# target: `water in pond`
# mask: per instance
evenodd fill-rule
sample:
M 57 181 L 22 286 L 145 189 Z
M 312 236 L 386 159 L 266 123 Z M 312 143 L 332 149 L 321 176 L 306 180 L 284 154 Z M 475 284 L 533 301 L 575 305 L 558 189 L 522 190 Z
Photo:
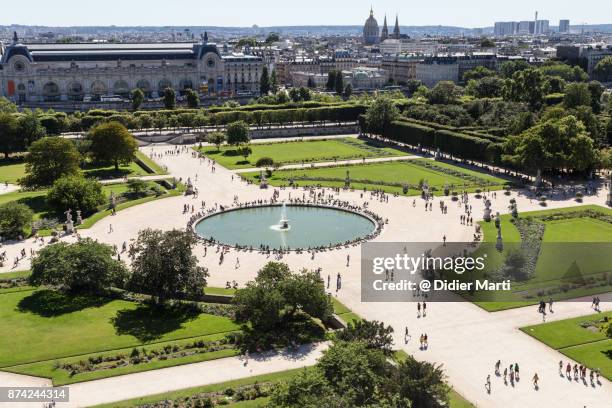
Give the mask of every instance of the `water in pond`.
M 306 207 L 289 205 L 284 208 L 280 206 L 270 206 L 240 209 L 214 215 L 203 220 L 196 224 L 195 230 L 198 235 L 208 239 L 212 238 L 222 243 L 233 246 L 237 245 L 258 248 L 262 245 L 268 246 L 272 249 L 292 249 L 336 245 L 366 236 L 375 230 L 375 224 L 369 219 L 358 214 L 337 209 L 321 207 Z

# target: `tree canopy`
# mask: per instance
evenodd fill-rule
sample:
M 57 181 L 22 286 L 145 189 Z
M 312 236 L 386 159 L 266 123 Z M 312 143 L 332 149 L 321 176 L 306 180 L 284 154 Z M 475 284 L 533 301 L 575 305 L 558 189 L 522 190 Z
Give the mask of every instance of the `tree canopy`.
M 133 160 L 136 150 L 137 152 L 138 145 L 135 139 L 125 126 L 117 122 L 106 122 L 95 127 L 88 133 L 88 138 L 91 142 L 90 150 L 94 160 L 101 162 L 110 162 L 114 164 L 117 171 L 120 163 L 128 163 Z
M 63 176 L 70 175 L 77 175 L 80 171 L 79 165 L 81 157 L 74 143 L 67 139 L 60 137 L 45 137 L 34 142 L 30 147 L 25 159 L 26 165 L 26 176 L 18 182 L 27 187 L 41 187 L 50 186 L 56 180 Z

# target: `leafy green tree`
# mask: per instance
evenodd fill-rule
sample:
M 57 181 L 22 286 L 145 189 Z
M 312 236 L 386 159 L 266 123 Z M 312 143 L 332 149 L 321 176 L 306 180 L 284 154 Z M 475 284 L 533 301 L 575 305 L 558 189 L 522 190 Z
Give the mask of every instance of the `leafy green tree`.
M 0 237 L 7 239 L 16 239 L 25 236 L 25 231 L 31 224 L 33 217 L 33 212 L 29 207 L 16 201 L 11 201 L 4 204 L 0 205 Z
M 307 87 L 311 89 L 317 88 L 316 87 L 316 85 L 314 79 L 311 77 L 309 77 L 307 83 Z
M 385 326 L 383 322 L 375 321 L 362 320 L 360 321 L 349 322 L 346 328 L 337 333 L 337 339 L 345 341 L 362 341 L 366 343 L 369 348 L 379 349 L 389 356 L 392 352 L 393 340 L 393 335 L 394 329 L 390 326 Z
M 23 145 L 22 140 L 19 136 L 19 131 L 18 122 L 15 116 L 10 113 L 0 113 L 0 151 L 8 158 L 11 153 L 14 153 L 22 150 Z
M 588 76 L 584 70 L 578 66 L 573 67 L 566 64 L 560 63 L 553 63 L 551 64 L 542 66 L 539 69 L 545 76 L 550 77 L 554 76 L 559 77 L 563 79 L 568 82 L 585 82 L 588 78 Z
M 528 68 L 514 73 L 511 80 L 507 81 L 506 86 L 506 96 L 511 100 L 519 102 L 524 102 L 528 103 L 532 110 L 538 109 L 542 103 L 544 95 L 548 94 L 547 83 L 544 76 L 541 71 L 533 68 Z
M 139 232 L 138 236 L 129 252 L 132 262 L 132 275 L 129 287 L 138 292 L 151 295 L 158 304 L 164 304 L 168 299 L 177 298 L 188 298 L 199 299 L 203 292 L 208 274 L 206 269 L 198 265 L 197 257 L 193 255 L 192 250 L 198 241 L 191 232 L 176 230 L 166 231 L 146 229 Z
M 55 181 L 47 194 L 46 199 L 49 205 L 59 213 L 69 209 L 76 210 L 80 210 L 86 213 L 94 212 L 98 207 L 106 201 L 105 196 L 102 191 L 102 186 L 98 181 L 91 179 L 87 179 L 80 175 L 68 175 L 60 178 Z
M 243 121 L 236 121 L 227 125 L 226 131 L 227 139 L 228 144 L 233 145 L 238 145 L 248 143 L 250 140 L 250 131 L 249 127 L 247 123 Z
M 289 91 L 289 96 L 293 102 L 299 102 L 300 100 L 300 94 L 298 89 L 296 88 L 291 88 Z
M 16 105 L 9 101 L 8 99 L 4 97 L 0 97 L 0 113 L 15 113 L 18 111 Z
M 88 237 L 71 244 L 61 242 L 45 247 L 39 251 L 32 261 L 32 273 L 28 281 L 33 286 L 46 285 L 69 291 L 73 293 L 103 293 L 111 287 L 123 288 L 129 276 L 128 268 L 120 261 L 113 259 L 113 250 L 111 246 L 97 242 Z
M 318 361 L 317 366 L 323 373 L 328 382 L 338 395 L 347 395 L 350 401 L 349 406 L 362 406 L 376 403 L 377 390 L 386 380 L 391 371 L 391 365 L 387 360 L 385 354 L 378 350 L 369 348 L 365 343 L 360 341 L 348 342 L 339 341 L 333 344 Z
M 270 85 L 270 80 L 267 66 L 264 65 L 262 69 L 262 73 L 260 79 L 260 94 L 263 95 L 268 95 L 270 91 L 271 86 Z
M 154 123 L 155 128 L 161 133 L 162 130 L 166 127 L 168 123 L 167 118 L 163 115 L 159 114 L 157 115 L 156 115 L 153 121 Z
M 592 81 L 588 83 L 588 88 L 591 95 L 591 106 L 594 113 L 600 113 L 602 107 L 601 105 L 602 97 L 605 91 L 605 87 L 601 83 L 597 81 Z
M 74 143 L 67 139 L 60 137 L 45 137 L 32 143 L 27 154 L 25 159 L 26 165 L 26 176 L 18 182 L 27 187 L 41 187 L 50 186 L 56 180 L 63 176 L 79 174 L 80 170 L 79 166 L 81 157 Z
M 245 288 L 237 290 L 234 300 L 236 311 L 236 320 L 243 325 L 245 332 L 258 344 L 271 344 L 284 336 L 290 336 L 299 335 L 288 330 L 300 315 L 305 314 L 311 317 L 326 320 L 331 316 L 332 310 L 331 302 L 325 291 L 323 283 L 316 273 L 304 271 L 298 274 L 292 274 L 287 265 L 282 263 L 270 262 L 259 271 L 254 281 L 248 282 Z
M 217 147 L 217 151 L 220 151 L 220 146 L 225 142 L 226 138 L 225 134 L 221 132 L 215 131 L 210 133 L 207 136 L 207 142 L 212 144 L 216 146 Z
M 338 71 L 335 80 L 335 90 L 338 95 L 342 95 L 344 91 L 344 83 L 342 71 Z
M 325 407 L 330 408 L 335 407 L 342 408 L 342 397 L 338 396 L 329 384 L 321 371 L 317 369 L 311 370 L 305 369 L 296 376 L 287 381 L 281 381 L 272 393 L 269 408 L 316 408 Z
M 501 74 L 505 78 L 512 78 L 515 73 L 524 70 L 528 69 L 530 66 L 526 61 L 522 60 L 518 60 L 516 61 L 508 61 L 501 64 L 500 69 Z
M 131 100 L 132 110 L 135 110 L 134 111 L 138 110 L 144 101 L 145 97 L 144 93 L 141 89 L 137 88 L 132 91 L 131 96 Z
M 547 86 L 550 92 L 553 93 L 563 93 L 565 89 L 566 85 L 566 81 L 562 78 L 559 76 L 552 76 L 548 78 L 547 79 Z
M 612 56 L 605 57 L 596 64 L 593 70 L 593 72 L 598 79 L 603 82 L 608 82 L 612 81 Z
M 252 148 L 247 145 L 242 145 L 237 149 L 237 153 L 241 156 L 243 156 L 246 163 L 248 157 L 252 152 Z
M 430 104 L 452 104 L 456 103 L 461 94 L 461 88 L 457 86 L 454 82 L 450 81 L 439 81 L 428 93 L 427 97 Z
M 331 91 L 335 89 L 336 80 L 337 72 L 334 70 L 330 70 L 328 73 L 328 78 L 326 84 L 326 89 L 329 91 Z
M 348 99 L 349 98 L 352 96 L 353 92 L 353 87 L 351 83 L 347 84 L 344 90 L 343 96 Z
M 473 79 L 469 81 L 466 88 L 466 92 L 478 98 L 493 98 L 502 96 L 504 88 L 505 83 L 503 79 L 493 76 L 489 76 L 478 80 Z
M 101 162 L 112 162 L 117 171 L 120 163 L 128 163 L 134 159 L 135 153 L 138 148 L 138 144 L 130 132 L 122 124 L 115 122 L 108 122 L 97 126 L 89 132 L 88 137 L 91 141 L 90 149 L 94 160 Z
M 312 98 L 312 94 L 309 88 L 301 87 L 299 89 L 300 100 L 305 101 L 310 101 Z
M 565 89 L 565 94 L 563 103 L 566 109 L 570 109 L 575 108 L 579 106 L 591 106 L 591 94 L 588 87 L 587 83 L 572 83 L 567 85 Z
M 187 105 L 188 107 L 193 109 L 198 107 L 200 102 L 200 99 L 198 93 L 194 90 L 189 88 L 186 92 L 186 97 Z
M 463 82 L 467 82 L 470 80 L 478 80 L 483 78 L 496 76 L 495 72 L 483 66 L 477 66 L 477 67 L 464 73 L 463 78 Z
M 275 69 L 273 69 L 270 75 L 270 91 L 275 94 L 276 93 L 278 92 L 279 86 L 278 80 L 277 73 Z
M 165 109 L 171 110 L 175 109 L 176 105 L 176 95 L 174 89 L 173 89 L 169 87 L 164 89 L 163 94 L 163 101 Z
M 26 110 L 23 114 L 19 116 L 18 123 L 18 132 L 23 142 L 23 147 L 27 149 L 33 142 L 40 139 L 46 135 L 46 130 L 41 124 L 40 120 L 37 114 L 31 111 Z
M 435 408 L 444 408 L 448 407 L 448 395 L 450 390 L 445 381 L 445 376 L 441 366 L 423 361 L 417 361 L 413 356 L 408 356 L 408 358 L 400 363 L 390 380 L 394 387 L 397 387 L 400 399 L 410 401 L 412 407 Z
M 367 110 L 365 116 L 365 120 L 367 131 L 376 134 L 382 135 L 386 127 L 388 127 L 391 122 L 398 119 L 400 115 L 399 109 L 395 105 L 392 99 L 385 96 L 380 96 L 374 100 L 374 101 Z

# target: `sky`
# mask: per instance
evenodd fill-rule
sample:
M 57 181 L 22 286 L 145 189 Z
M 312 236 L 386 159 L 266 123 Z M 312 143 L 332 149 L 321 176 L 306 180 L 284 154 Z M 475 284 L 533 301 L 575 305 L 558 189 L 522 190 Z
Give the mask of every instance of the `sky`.
M 307 25 L 362 25 L 369 14 L 370 4 L 374 9 L 374 13 L 381 26 L 385 12 L 392 22 L 398 13 L 400 25 L 448 25 L 466 27 L 477 27 L 492 26 L 494 21 L 531 20 L 537 8 L 541 19 L 549 19 L 552 25 L 557 25 L 559 19 L 570 19 L 573 24 L 593 24 L 612 23 L 612 0 L 593 0 L 583 3 L 567 0 L 442 0 L 418 1 L 402 0 L 232 0 L 226 1 L 188 0 L 26 0 L 22 2 L 13 0 L 1 0 L 0 13 L 0 25 L 16 24 L 58 26 L 113 25 L 121 26 L 132 25 L 166 26 L 179 25 L 249 27 L 255 24 L 262 26 Z

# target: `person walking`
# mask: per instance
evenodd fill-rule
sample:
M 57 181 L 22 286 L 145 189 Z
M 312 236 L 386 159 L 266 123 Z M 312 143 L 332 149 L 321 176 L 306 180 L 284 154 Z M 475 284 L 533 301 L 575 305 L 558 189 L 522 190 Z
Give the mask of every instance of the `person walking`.
M 538 389 L 538 385 L 539 377 L 537 373 L 535 373 L 532 380 L 533 380 L 534 388 L 537 389 Z
M 515 363 L 514 365 L 515 375 L 515 379 L 516 381 L 520 381 L 519 372 L 519 367 L 518 363 Z
M 487 393 L 491 394 L 491 378 L 490 373 L 488 376 L 487 374 L 486 380 L 485 387 L 487 391 Z
M 417 317 L 420 318 L 421 316 L 421 306 L 420 302 L 417 302 Z

